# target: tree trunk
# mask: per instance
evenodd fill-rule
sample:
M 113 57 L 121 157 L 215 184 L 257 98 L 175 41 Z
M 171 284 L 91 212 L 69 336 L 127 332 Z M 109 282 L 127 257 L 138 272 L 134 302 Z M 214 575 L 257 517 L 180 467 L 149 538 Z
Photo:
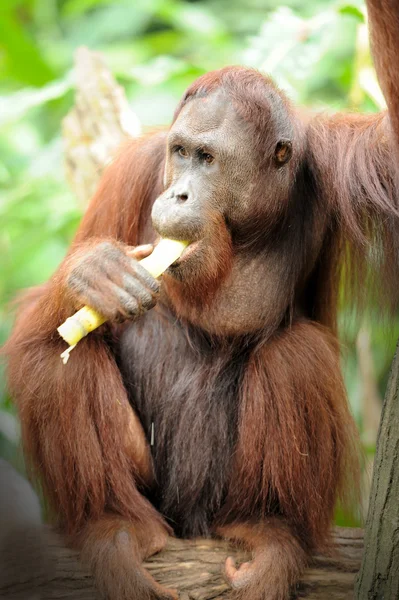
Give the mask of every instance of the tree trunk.
M 63 138 L 66 175 L 83 208 L 85 208 L 96 189 L 103 170 L 112 159 L 121 145 L 127 138 L 140 136 L 141 128 L 138 118 L 130 108 L 123 88 L 118 85 L 105 63 L 102 55 L 82 47 L 77 50 L 75 58 L 75 78 L 76 84 L 75 105 L 63 121 Z
M 373 479 L 365 535 L 365 545 L 364 556 L 356 584 L 356 600 L 399 600 L 399 594 L 399 377 L 399 344 L 398 344 L 391 371 L 384 402 L 379 431 L 374 467 Z

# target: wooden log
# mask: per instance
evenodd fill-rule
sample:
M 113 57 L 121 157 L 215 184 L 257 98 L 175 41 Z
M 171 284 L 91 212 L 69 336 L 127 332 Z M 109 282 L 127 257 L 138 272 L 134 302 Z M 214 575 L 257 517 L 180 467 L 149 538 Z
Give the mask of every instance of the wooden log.
M 91 577 L 81 564 L 76 553 L 66 548 L 61 538 L 49 529 L 32 528 L 21 535 L 10 536 L 7 552 L 3 553 L 0 565 L 0 600 L 99 600 Z M 225 600 L 229 598 L 230 589 L 223 579 L 221 567 L 227 556 L 234 556 L 238 562 L 248 560 L 249 556 L 245 551 L 238 550 L 225 541 L 213 539 L 182 540 L 170 538 L 165 550 L 151 558 L 145 565 L 157 581 L 170 588 L 178 588 L 180 600 Z M 337 528 L 334 532 L 334 545 L 330 555 L 316 555 L 294 592 L 292 598 L 306 598 L 310 600 L 349 600 L 353 598 L 354 580 L 360 564 L 363 546 L 363 532 L 358 529 Z

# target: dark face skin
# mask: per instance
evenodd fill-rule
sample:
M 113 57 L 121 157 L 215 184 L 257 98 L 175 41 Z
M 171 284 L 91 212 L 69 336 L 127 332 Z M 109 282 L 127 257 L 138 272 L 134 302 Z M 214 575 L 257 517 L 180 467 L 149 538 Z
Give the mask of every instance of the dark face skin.
M 183 107 L 168 136 L 166 167 L 164 176 L 165 192 L 155 201 L 152 212 L 153 225 L 161 236 L 190 241 L 191 245 L 175 265 L 167 271 L 173 279 L 189 283 L 195 288 L 201 270 L 205 269 L 211 252 L 217 252 L 220 226 L 232 240 L 233 261 L 228 276 L 221 281 L 211 304 L 187 317 L 215 333 L 226 334 L 246 333 L 281 321 L 288 295 L 282 280 L 278 248 L 268 250 L 266 254 L 260 255 L 235 247 L 233 229 L 239 230 L 240 224 L 248 218 L 258 226 L 260 220 L 254 213 L 253 205 L 255 194 L 259 199 L 259 157 L 255 156 L 252 129 L 236 113 L 231 102 L 224 91 L 217 91 L 209 96 L 192 100 Z M 280 164 L 276 165 L 276 154 L 282 149 L 277 132 L 271 143 L 270 168 L 270 192 L 273 196 L 273 177 L 282 177 L 277 172 L 279 167 L 287 162 L 291 155 L 291 145 L 288 141 Z M 264 191 L 265 220 L 267 216 L 268 190 Z
M 158 198 L 153 207 L 152 216 L 154 228 L 163 236 L 195 242 L 202 241 L 191 251 L 190 264 L 193 271 L 195 257 L 200 251 L 200 245 L 206 243 L 214 218 L 233 219 L 250 203 L 255 178 L 253 173 L 255 161 L 252 154 L 245 123 L 240 122 L 229 100 L 224 93 L 219 91 L 205 98 L 194 99 L 184 107 L 170 131 L 168 137 L 166 163 L 164 177 L 165 192 Z M 179 276 L 184 276 L 182 260 Z

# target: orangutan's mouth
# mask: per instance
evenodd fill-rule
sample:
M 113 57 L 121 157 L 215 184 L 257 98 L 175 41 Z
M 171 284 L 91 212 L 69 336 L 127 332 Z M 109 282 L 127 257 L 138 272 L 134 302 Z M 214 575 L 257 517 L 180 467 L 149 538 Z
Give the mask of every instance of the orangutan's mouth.
M 179 259 L 176 260 L 171 267 L 172 268 L 177 267 L 183 264 L 190 258 L 195 254 L 197 253 L 199 248 L 201 244 L 201 240 L 190 243 L 190 244 L 186 247 Z

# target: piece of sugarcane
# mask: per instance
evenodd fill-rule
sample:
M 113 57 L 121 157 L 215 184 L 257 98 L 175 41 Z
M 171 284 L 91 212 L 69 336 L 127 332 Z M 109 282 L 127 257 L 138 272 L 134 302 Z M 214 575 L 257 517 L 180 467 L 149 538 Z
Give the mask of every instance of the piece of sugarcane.
M 57 329 L 58 333 L 69 345 L 68 349 L 60 355 L 65 365 L 69 358 L 69 354 L 79 341 L 89 333 L 104 323 L 107 319 L 89 306 L 85 306 L 70 317 L 61 325 Z M 142 259 L 140 263 L 154 278 L 158 278 L 169 266 L 179 258 L 188 244 L 188 242 L 174 240 L 163 238 L 157 245 L 149 256 Z

